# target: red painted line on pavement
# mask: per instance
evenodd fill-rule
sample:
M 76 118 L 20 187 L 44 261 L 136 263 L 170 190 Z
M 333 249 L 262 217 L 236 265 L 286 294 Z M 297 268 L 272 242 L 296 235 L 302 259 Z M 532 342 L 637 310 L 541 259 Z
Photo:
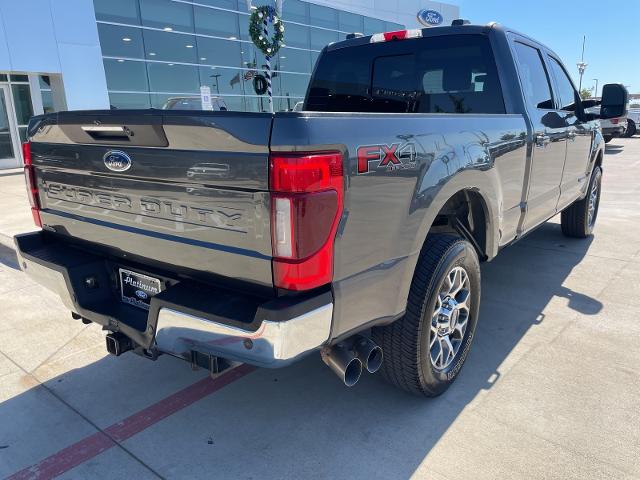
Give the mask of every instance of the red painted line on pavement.
M 7 480 L 37 479 L 41 480 L 54 478 L 81 464 L 105 451 L 128 439 L 167 417 L 185 408 L 250 373 L 256 369 L 254 366 L 243 364 L 225 373 L 214 379 L 206 378 L 195 383 L 108 427 L 102 432 L 97 432 L 65 448 L 41 461 L 10 476 Z

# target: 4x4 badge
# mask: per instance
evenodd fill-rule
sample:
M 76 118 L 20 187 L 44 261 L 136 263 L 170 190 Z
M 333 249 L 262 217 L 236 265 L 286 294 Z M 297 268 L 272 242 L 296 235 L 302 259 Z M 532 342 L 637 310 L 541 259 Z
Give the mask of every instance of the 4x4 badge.
M 365 174 L 377 170 L 391 171 L 395 170 L 416 168 L 416 152 L 414 143 L 409 142 L 407 143 L 396 143 L 389 145 L 384 144 L 361 146 L 357 148 L 358 168 L 358 174 Z M 377 165 L 371 163 L 377 161 Z

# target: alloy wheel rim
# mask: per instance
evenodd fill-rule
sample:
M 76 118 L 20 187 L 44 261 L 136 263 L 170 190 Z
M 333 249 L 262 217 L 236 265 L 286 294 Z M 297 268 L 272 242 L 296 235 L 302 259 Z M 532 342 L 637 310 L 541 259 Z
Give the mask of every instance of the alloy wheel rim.
M 600 181 L 599 175 L 594 181 L 589 195 L 588 208 L 588 224 L 590 228 L 594 225 L 597 213 L 598 202 Z
M 443 280 L 436 299 L 436 303 L 431 320 L 431 329 L 429 350 L 431 363 L 436 371 L 441 371 L 449 367 L 456 358 L 462 345 L 468 325 L 470 313 L 469 307 L 471 290 L 469 276 L 466 270 L 459 265 L 450 270 Z

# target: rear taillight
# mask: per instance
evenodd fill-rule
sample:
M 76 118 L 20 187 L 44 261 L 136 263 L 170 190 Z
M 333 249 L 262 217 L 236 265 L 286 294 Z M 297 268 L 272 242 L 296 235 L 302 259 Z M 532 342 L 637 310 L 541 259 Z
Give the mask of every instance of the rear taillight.
M 612 118 L 611 117 L 610 122 L 615 125 L 619 123 L 620 118 Z
M 276 287 L 291 290 L 308 290 L 331 282 L 333 277 L 333 244 L 338 225 L 343 209 L 343 172 L 342 155 L 338 152 L 314 153 L 272 154 L 270 160 L 271 218 L 274 283 Z
M 370 43 L 374 43 L 385 42 L 395 40 L 401 40 L 413 38 L 422 38 L 422 29 L 410 29 L 408 30 L 403 30 L 379 33 L 372 35 L 370 39 Z
M 31 208 L 32 215 L 34 222 L 38 227 L 42 227 L 42 223 L 40 215 L 40 205 L 38 195 L 37 183 L 36 182 L 34 168 L 32 164 L 31 149 L 31 145 L 29 141 L 22 144 L 22 149 L 24 165 L 24 172 L 27 191 L 28 196 Z

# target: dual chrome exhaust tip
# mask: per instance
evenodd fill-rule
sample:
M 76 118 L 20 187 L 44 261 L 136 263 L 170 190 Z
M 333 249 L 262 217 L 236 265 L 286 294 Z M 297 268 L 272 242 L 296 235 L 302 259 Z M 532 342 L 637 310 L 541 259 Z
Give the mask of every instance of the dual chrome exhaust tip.
M 360 378 L 364 369 L 370 373 L 374 373 L 378 371 L 382 364 L 383 358 L 383 352 L 381 348 L 370 339 L 361 335 L 357 335 L 347 340 L 321 350 L 321 356 L 323 360 L 331 369 L 343 382 L 346 386 L 350 387 L 356 384 Z

